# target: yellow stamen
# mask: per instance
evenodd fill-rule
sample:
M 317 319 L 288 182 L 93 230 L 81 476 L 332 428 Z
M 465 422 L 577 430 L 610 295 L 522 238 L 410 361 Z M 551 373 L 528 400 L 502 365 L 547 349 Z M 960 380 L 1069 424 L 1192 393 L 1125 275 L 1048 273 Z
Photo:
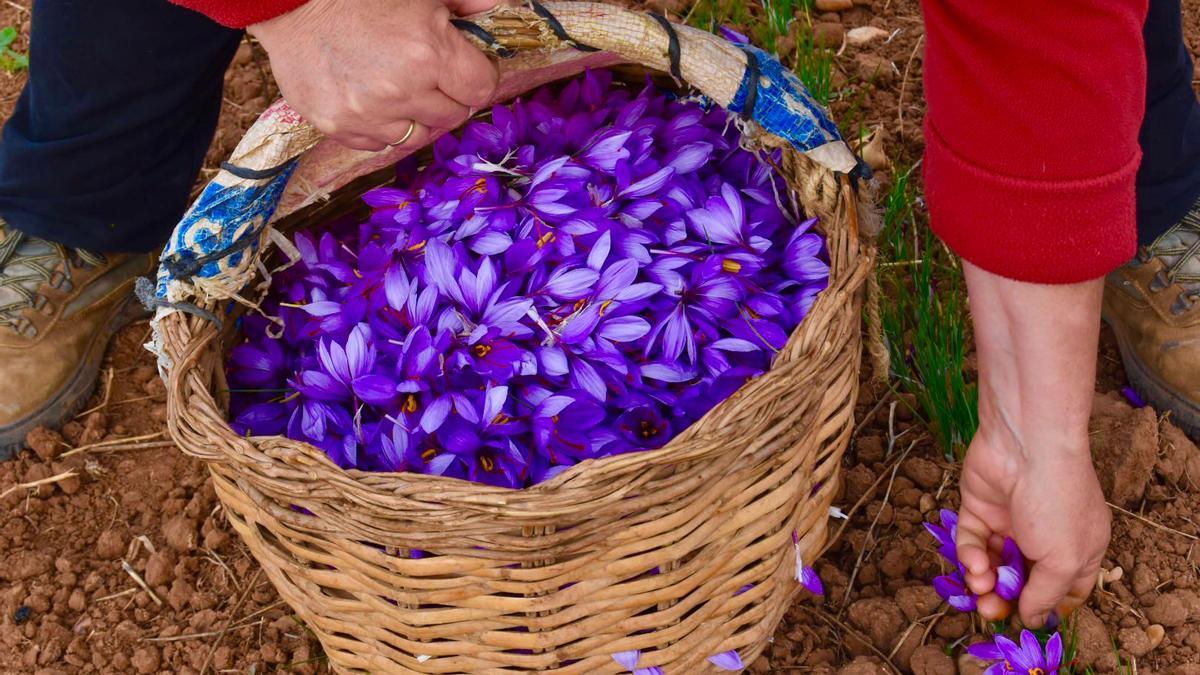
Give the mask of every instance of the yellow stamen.
M 537 241 L 537 247 L 540 249 L 549 243 L 555 241 L 555 233 L 551 231 L 541 236 Z
M 480 463 L 483 469 L 488 472 L 492 472 L 495 468 L 494 462 L 489 456 L 485 455 L 481 455 L 479 459 L 480 459 Z
M 421 458 L 427 463 L 431 462 L 438 454 L 438 450 L 435 448 L 429 448 L 421 453 Z
M 477 357 L 482 358 L 488 356 L 492 350 L 492 346 L 484 343 L 476 344 L 472 349 L 473 352 Z
M 512 418 L 504 413 L 498 413 L 491 423 L 499 425 L 507 424 L 512 421 Z
M 602 317 L 607 310 L 612 304 L 612 300 L 604 300 L 600 306 L 599 313 Z
M 728 273 L 735 274 L 741 271 L 742 267 L 741 263 L 734 260 L 726 259 L 722 261 L 722 270 Z
M 403 406 L 403 411 L 411 414 L 416 412 L 418 409 L 418 404 L 416 396 L 410 393 L 405 398 Z
M 407 250 L 412 251 L 418 251 L 422 249 L 427 245 L 427 241 L 422 241 L 418 243 L 408 247 Z

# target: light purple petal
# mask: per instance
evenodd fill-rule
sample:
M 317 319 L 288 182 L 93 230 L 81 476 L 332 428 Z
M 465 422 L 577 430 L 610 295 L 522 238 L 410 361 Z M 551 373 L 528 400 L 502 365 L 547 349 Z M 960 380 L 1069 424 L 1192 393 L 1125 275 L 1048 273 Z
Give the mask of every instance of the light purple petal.
M 613 660 L 627 670 L 632 671 L 637 667 L 637 664 L 640 659 L 640 650 L 631 650 L 627 651 L 617 652 L 612 655 Z
M 451 409 L 451 401 L 449 397 L 440 397 L 426 408 L 420 419 L 420 427 L 427 433 L 433 433 L 439 429 L 448 417 Z
M 626 198 L 635 198 L 647 196 L 659 192 L 675 174 L 675 168 L 668 166 L 661 169 L 646 177 L 631 184 L 620 192 L 619 196 Z
M 1022 630 L 1020 637 L 1020 643 L 1021 655 L 1020 666 L 1025 669 L 1044 668 L 1044 653 L 1040 643 L 1035 634 L 1028 630 Z
M 729 671 L 739 671 L 744 670 L 745 666 L 736 650 L 731 650 L 720 653 L 710 656 L 707 660 L 720 670 Z
M 1007 566 L 1002 566 L 996 569 L 997 577 L 995 591 L 1002 598 L 1009 601 L 1014 601 L 1018 599 L 1021 593 L 1023 586 L 1023 578 L 1013 567 Z
M 571 381 L 573 385 L 586 391 L 599 401 L 604 402 L 607 397 L 607 389 L 603 380 L 593 366 L 583 359 L 577 359 L 572 363 L 571 374 Z
M 543 289 L 550 295 L 560 300 L 571 301 L 582 299 L 596 284 L 600 275 L 595 271 L 587 268 L 578 268 L 569 270 L 558 270 L 553 273 Z
M 614 342 L 630 342 L 645 336 L 650 330 L 650 324 L 645 319 L 635 316 L 619 317 L 605 321 L 600 327 L 599 335 Z
M 988 662 L 999 660 L 1003 660 L 1005 658 L 999 647 L 993 642 L 984 642 L 971 645 L 967 648 L 967 652 L 976 658 Z
M 1045 666 L 1047 671 L 1055 671 L 1060 667 L 1063 655 L 1063 647 L 1061 633 L 1055 632 L 1048 641 L 1045 648 Z
M 801 575 L 800 582 L 802 586 L 814 595 L 819 596 L 824 596 L 824 591 L 823 584 L 816 572 L 814 568 L 807 566 L 803 566 L 801 570 Z

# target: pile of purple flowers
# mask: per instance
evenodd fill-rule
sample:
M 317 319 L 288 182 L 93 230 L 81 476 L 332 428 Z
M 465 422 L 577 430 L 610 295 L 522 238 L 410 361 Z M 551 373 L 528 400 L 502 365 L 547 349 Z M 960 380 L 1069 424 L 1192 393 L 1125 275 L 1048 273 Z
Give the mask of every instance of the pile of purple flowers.
M 228 366 L 234 429 L 249 435 L 285 435 L 317 445 L 342 467 L 378 471 L 412 471 L 516 488 L 546 480 L 582 460 L 660 447 L 752 378 L 764 373 L 826 284 L 829 270 L 823 239 L 797 214 L 771 157 L 741 149 L 739 130 L 725 111 L 666 95 L 647 83 L 641 91 L 612 83 L 611 75 L 600 70 L 558 88 L 547 87 L 437 141 L 426 164 L 401 163 L 395 184 L 363 195 L 372 212 L 365 222 L 344 219 L 293 238 L 301 259 L 276 276 L 262 316 L 248 316 L 241 325 L 246 341 L 233 350 Z

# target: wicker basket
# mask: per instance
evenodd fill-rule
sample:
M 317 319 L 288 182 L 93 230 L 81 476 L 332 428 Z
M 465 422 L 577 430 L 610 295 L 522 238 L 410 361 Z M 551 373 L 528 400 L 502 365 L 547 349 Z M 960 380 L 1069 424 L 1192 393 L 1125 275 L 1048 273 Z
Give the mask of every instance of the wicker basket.
M 548 482 L 518 492 L 439 477 L 342 471 L 314 446 L 280 437 L 240 438 L 227 424 L 223 367 L 230 336 L 211 321 L 263 287 L 247 288 L 275 237 L 267 213 L 251 213 L 236 224 L 254 237 L 247 247 L 236 237 L 218 274 L 201 274 L 217 257 L 189 258 L 195 278 L 160 284 L 155 339 L 168 389 L 170 433 L 184 452 L 207 462 L 228 517 L 280 593 L 320 639 L 334 667 L 341 672 L 622 673 L 612 653 L 641 649 L 640 667 L 659 666 L 669 675 L 709 672 L 707 656 L 733 649 L 748 663 L 758 656 L 796 593 L 794 531 L 807 562 L 822 550 L 842 452 L 848 442 L 859 378 L 861 290 L 870 270 L 870 248 L 859 241 L 858 203 L 849 181 L 788 146 L 783 167 L 806 212 L 821 217 L 831 253 L 831 282 L 768 373 L 750 383 L 663 449 L 584 462 Z M 668 72 L 676 50 L 681 77 L 722 105 L 734 100 L 748 53 L 712 36 L 679 26 L 671 39 L 659 20 L 602 5 L 549 2 L 545 7 L 503 9 L 476 19 L 485 43 L 520 53 L 504 63 L 501 99 L 590 67 L 629 63 Z M 304 227 L 348 207 L 399 155 L 360 153 L 319 141 L 319 135 L 278 105 L 252 130 L 225 169 L 257 195 L 274 185 L 275 228 Z M 196 236 L 178 234 L 164 257 L 164 274 L 180 272 L 179 242 Z M 759 143 L 782 145 L 780 139 L 760 131 Z M 581 52 L 585 44 L 605 51 Z

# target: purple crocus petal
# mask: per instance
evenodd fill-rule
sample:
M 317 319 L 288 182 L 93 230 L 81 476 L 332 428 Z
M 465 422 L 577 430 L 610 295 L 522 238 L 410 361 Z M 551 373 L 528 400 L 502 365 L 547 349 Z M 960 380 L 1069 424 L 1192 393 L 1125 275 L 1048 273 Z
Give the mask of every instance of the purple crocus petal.
M 458 258 L 452 249 L 438 239 L 431 239 L 425 248 L 425 273 L 428 280 L 438 291 L 461 304 L 465 304 L 465 299 L 459 286 L 458 279 L 462 271 Z
M 586 268 L 578 268 L 574 269 L 560 269 L 555 271 L 547 281 L 544 287 L 545 292 L 558 300 L 573 301 L 584 298 L 595 285 L 599 279 L 599 275 L 596 271 Z
M 538 351 L 538 362 L 544 373 L 551 376 L 559 376 L 566 375 L 569 371 L 568 361 L 566 356 L 562 349 L 557 347 L 544 347 Z
M 629 157 L 629 150 L 623 146 L 633 133 L 627 131 L 612 131 L 601 134 L 584 152 L 579 159 L 608 173 L 613 173 L 618 161 Z
M 1002 598 L 1009 601 L 1016 601 L 1020 596 L 1023 586 L 1023 578 L 1015 569 L 1009 566 L 1002 566 L 996 569 L 997 579 L 995 589 L 997 594 Z
M 697 142 L 678 147 L 666 156 L 665 161 L 668 167 L 674 168 L 678 174 L 689 174 L 701 168 L 711 157 L 713 150 L 713 145 L 705 142 Z
M 998 646 L 993 642 L 982 642 L 968 646 L 967 652 L 974 657 L 986 662 L 990 662 L 1005 659 L 1004 655 Z
M 435 456 L 426 466 L 427 473 L 434 475 L 443 475 L 448 471 L 451 466 L 458 458 L 454 455 L 446 453 Z
M 1038 639 L 1034 633 L 1028 630 L 1022 630 L 1020 637 L 1020 644 L 1021 658 L 1012 665 L 1028 670 L 1032 670 L 1036 668 L 1045 668 L 1045 659 L 1042 647 Z
M 644 336 L 649 332 L 651 327 L 648 321 L 640 317 L 634 316 L 628 316 L 605 320 L 598 331 L 599 336 L 614 342 L 632 342 Z
M 640 650 L 631 650 L 627 651 L 617 652 L 612 655 L 613 660 L 627 670 L 632 671 L 637 667 L 637 664 L 640 659 Z
M 649 362 L 641 365 L 639 369 L 642 377 L 669 383 L 681 383 L 693 380 L 696 376 L 696 371 L 676 362 Z
M 633 669 L 633 675 L 664 675 L 664 672 L 661 667 L 655 666 L 650 667 Z
M 325 317 L 337 314 L 342 308 L 341 304 L 333 301 L 319 301 L 306 304 L 300 308 L 313 317 Z
M 370 404 L 380 406 L 387 405 L 395 398 L 397 391 L 393 378 L 382 375 L 364 375 L 355 379 L 352 384 L 352 388 L 356 396 L 363 401 Z
M 594 367 L 585 360 L 577 359 L 572 364 L 570 376 L 572 385 L 587 392 L 598 401 L 603 402 L 607 399 L 607 389 L 604 381 Z
M 636 277 L 638 269 L 637 261 L 630 259 L 623 259 L 612 264 L 601 273 L 595 291 L 596 298 L 606 299 L 614 297 L 617 293 L 631 285 Z
M 1013 673 L 1007 666 L 1006 662 L 1000 661 L 989 666 L 983 671 L 982 675 L 1007 675 Z M 1057 675 L 1057 673 L 1050 673 L 1049 675 Z
M 504 253 L 514 244 L 511 236 L 502 232 L 486 232 L 471 240 L 469 246 L 472 251 L 481 255 L 498 255 Z
M 624 302 L 634 302 L 649 298 L 663 290 L 663 288 L 660 284 L 649 282 L 633 283 L 614 295 L 612 299 Z
M 815 596 L 824 596 L 824 591 L 823 584 L 813 567 L 803 566 L 801 570 L 801 575 L 800 582 L 803 587 Z
M 749 44 L 749 38 L 745 35 L 727 26 L 723 25 L 718 27 L 718 32 L 722 37 L 731 42 L 739 44 Z
M 496 386 L 486 390 L 482 416 L 482 420 L 485 424 L 490 423 L 499 415 L 504 405 L 508 398 L 509 390 L 508 386 Z
M 593 246 L 587 258 L 587 266 L 591 269 L 599 271 L 602 267 L 608 256 L 611 250 L 611 232 L 605 231 L 596 242 Z
M 1146 402 L 1137 391 L 1130 386 L 1126 386 L 1121 389 L 1121 392 L 1132 406 L 1135 408 L 1141 408 L 1146 407 L 1147 403 Z
M 1003 657 L 1011 667 L 1016 668 L 1021 664 L 1022 652 L 1021 648 L 1015 642 L 1003 635 L 997 635 L 995 638 L 995 645 L 1000 651 Z
M 564 344 L 572 345 L 577 344 L 592 336 L 600 320 L 601 305 L 597 304 L 592 304 L 572 315 L 561 324 L 559 330 L 559 336 Z
M 1063 647 L 1061 633 L 1055 632 L 1048 641 L 1045 648 L 1045 670 L 1048 672 L 1056 671 L 1061 665 L 1063 654 Z
M 658 193 L 675 174 L 675 168 L 669 167 L 664 167 L 644 178 L 634 182 L 620 192 L 618 196 L 624 198 L 637 198 Z
M 326 401 L 340 401 L 346 397 L 346 387 L 323 371 L 301 371 L 298 376 L 298 387 L 305 396 Z
M 448 397 L 440 397 L 427 407 L 422 415 L 419 423 L 422 430 L 427 433 L 431 434 L 438 430 L 446 420 L 451 410 L 451 399 Z
M 940 512 L 940 521 L 943 527 L 950 529 L 956 528 L 958 524 L 958 514 L 955 512 L 948 509 L 942 509 Z
M 977 608 L 977 600 L 975 596 L 971 595 L 955 595 L 947 598 L 947 602 L 950 606 L 959 611 L 965 613 L 974 612 Z
M 720 653 L 710 656 L 707 660 L 720 670 L 729 671 L 740 671 L 744 669 L 745 665 L 736 650 L 731 650 Z

